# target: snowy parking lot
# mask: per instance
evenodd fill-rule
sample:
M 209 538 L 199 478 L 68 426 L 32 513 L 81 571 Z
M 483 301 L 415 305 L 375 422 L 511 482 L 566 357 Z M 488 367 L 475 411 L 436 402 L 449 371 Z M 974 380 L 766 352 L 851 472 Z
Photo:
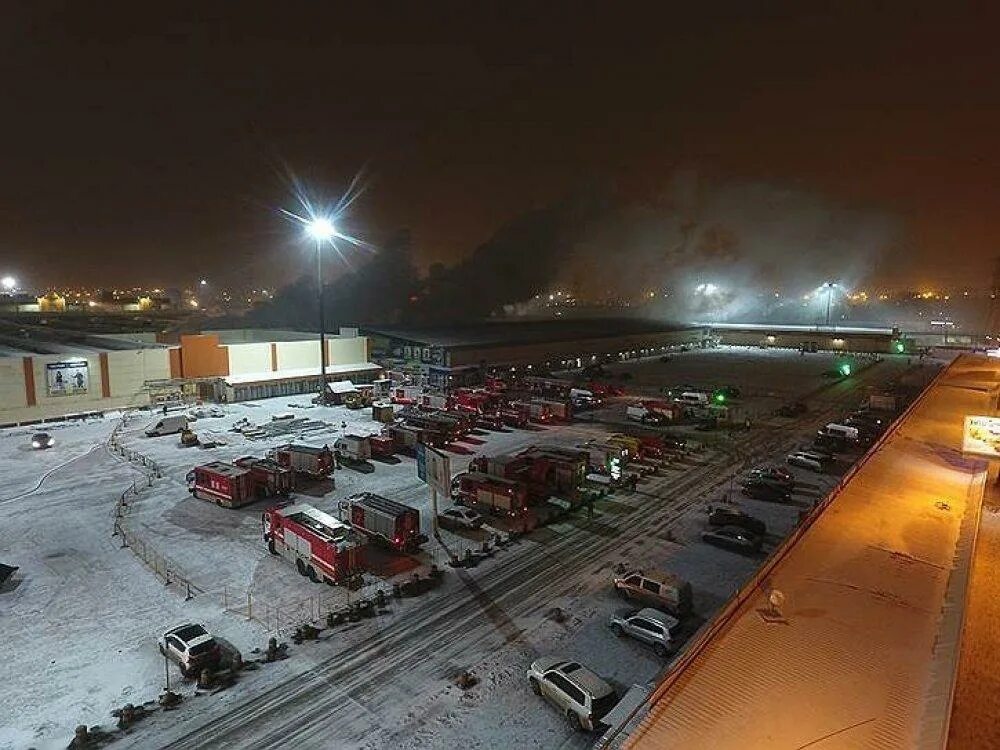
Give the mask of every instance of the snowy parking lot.
M 170 713 L 155 713 L 116 747 L 483 747 L 587 747 L 592 741 L 529 691 L 524 670 L 537 657 L 556 653 L 580 660 L 620 691 L 653 680 L 669 663 L 636 641 L 615 638 L 607 627 L 612 614 L 630 611 L 609 584 L 619 566 L 670 570 L 692 583 L 696 617 L 683 628 L 687 636 L 716 611 L 821 496 L 837 483 L 837 474 L 799 475 L 800 482 L 789 504 L 739 498 L 739 505 L 768 524 L 763 552 L 746 556 L 702 543 L 706 505 L 723 503 L 743 469 L 769 461 L 779 462 L 827 419 L 858 403 L 868 387 L 898 377 L 907 367 L 906 359 L 891 359 L 836 383 L 820 377 L 835 357 L 755 350 L 718 350 L 675 355 L 670 362 L 650 361 L 611 366 L 627 388 L 652 389 L 683 382 L 738 385 L 745 393 L 740 405 L 755 415 L 750 432 L 689 434 L 704 445 L 639 483 L 597 502 L 593 519 L 583 509 L 524 537 L 472 568 L 446 571 L 441 585 L 423 596 L 393 601 L 376 617 L 322 631 L 319 641 L 291 647 L 291 659 L 246 674 L 236 686 Z M 30 427 L 0 434 L 0 467 L 6 480 L 0 500 L 0 561 L 21 569 L 0 595 L 0 626 L 8 636 L 8 688 L 0 697 L 0 748 L 64 747 L 77 723 L 112 725 L 112 707 L 154 699 L 163 686 L 164 664 L 155 647 L 155 636 L 183 621 L 201 622 L 248 654 L 275 632 L 286 641 L 292 629 L 359 594 L 311 583 L 284 560 L 269 555 L 261 540 L 262 501 L 232 511 L 192 498 L 184 477 L 197 464 L 263 453 L 282 442 L 331 443 L 340 435 L 379 431 L 368 410 L 310 406 L 307 396 L 223 406 L 222 416 L 197 419 L 191 427 L 217 447 L 181 447 L 176 435 L 147 439 L 143 429 L 158 416 L 147 411 L 128 415 L 117 434 L 118 454 L 106 447 L 118 418 L 49 426 L 57 445 L 44 452 L 30 449 Z M 534 444 L 573 446 L 620 430 L 624 405 L 618 402 L 587 420 L 530 430 L 483 431 L 450 447 L 452 472 L 463 471 L 472 455 L 510 452 Z M 415 460 L 403 456 L 398 463 L 375 463 L 374 473 L 337 470 L 333 489 L 302 499 L 336 515 L 337 501 L 365 489 L 420 508 L 423 528 L 430 528 L 430 493 L 416 475 Z M 432 539 L 416 556 L 386 556 L 377 576 L 366 576 L 366 593 L 448 560 L 448 554 L 478 545 L 479 536 L 441 532 L 446 550 Z M 135 481 L 138 495 L 130 498 L 124 519 L 130 531 L 170 564 L 174 578 L 168 586 L 110 531 L 121 493 Z M 310 422 L 303 431 L 255 438 L 230 430 L 241 419 L 265 426 L 286 412 Z M 773 418 L 775 404 L 804 399 L 812 412 L 797 420 Z M 455 683 L 464 671 L 479 681 L 466 690 Z

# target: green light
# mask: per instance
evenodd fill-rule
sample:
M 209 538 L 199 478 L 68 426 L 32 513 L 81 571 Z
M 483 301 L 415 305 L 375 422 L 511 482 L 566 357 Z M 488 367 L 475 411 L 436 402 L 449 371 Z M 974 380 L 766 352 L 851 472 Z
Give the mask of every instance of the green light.
M 717 393 L 714 397 L 716 402 L 721 404 L 725 402 L 725 395 L 722 393 Z
M 839 366 L 839 370 L 842 375 L 846 377 L 850 375 L 852 369 L 850 363 L 845 363 Z
M 897 353 L 903 353 L 905 348 L 905 344 L 901 341 L 897 341 L 894 346 Z

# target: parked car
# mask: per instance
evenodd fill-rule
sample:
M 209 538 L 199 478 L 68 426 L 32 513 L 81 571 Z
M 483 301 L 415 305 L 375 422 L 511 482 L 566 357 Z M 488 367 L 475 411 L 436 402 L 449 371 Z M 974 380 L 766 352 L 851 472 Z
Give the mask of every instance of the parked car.
M 868 436 L 872 438 L 876 438 L 884 432 L 886 427 L 884 423 L 880 420 L 878 421 L 855 415 L 849 415 L 842 420 L 842 424 L 856 428 L 861 436 Z
M 748 479 L 757 479 L 781 486 L 789 490 L 794 489 L 795 483 L 795 478 L 793 473 L 789 470 L 780 466 L 771 465 L 751 469 L 748 475 Z
M 735 526 L 740 527 L 760 536 L 766 535 L 766 526 L 765 522 L 747 513 L 741 509 L 721 507 L 711 509 L 708 515 L 708 523 L 712 526 Z
M 838 435 L 828 433 L 821 429 L 817 433 L 813 441 L 813 446 L 831 454 L 842 453 L 849 451 L 852 447 L 857 446 L 856 442 L 848 440 Z
M 160 638 L 158 646 L 161 653 L 179 665 L 181 673 L 185 676 L 195 675 L 203 668 L 217 666 L 221 657 L 221 649 L 217 641 L 199 624 L 189 623 L 168 631 Z
M 532 691 L 553 703 L 574 726 L 584 731 L 595 731 L 602 718 L 617 704 L 617 697 L 612 687 L 590 670 L 576 662 L 549 657 L 535 660 L 526 672 Z
M 848 415 L 847 419 L 864 422 L 870 424 L 874 427 L 884 430 L 888 425 L 888 419 L 884 413 L 865 409 L 859 409 Z
M 692 608 L 692 590 L 689 583 L 672 574 L 652 571 L 645 573 L 639 569 L 614 578 L 614 585 L 620 596 L 627 599 L 641 602 L 679 617 L 689 614 Z
M 789 465 L 808 469 L 815 472 L 824 472 L 831 462 L 829 455 L 820 452 L 804 451 L 799 450 L 792 453 L 787 456 L 786 461 Z
M 774 502 L 787 502 L 791 496 L 791 492 L 785 487 L 760 479 L 756 479 L 748 478 L 743 481 L 741 487 L 741 491 L 743 495 L 756 499 Z
M 723 526 L 707 529 L 701 533 L 702 540 L 713 545 L 740 552 L 756 552 L 760 550 L 763 541 L 760 536 L 738 526 Z
M 808 407 L 803 402 L 792 402 L 794 403 L 782 405 L 777 411 L 778 416 L 793 418 L 804 414 L 808 412 Z
M 55 443 L 54 439 L 50 434 L 43 432 L 33 434 L 31 444 L 33 449 L 45 449 L 53 447 Z
M 672 636 L 679 626 L 679 620 L 671 615 L 653 608 L 645 608 L 626 616 L 614 616 L 609 624 L 613 632 L 620 637 L 627 635 L 652 646 L 655 653 L 662 658 L 672 651 L 674 647 Z
M 663 435 L 660 438 L 665 448 L 669 450 L 682 451 L 686 450 L 686 439 Z
M 451 529 L 460 528 L 473 529 L 478 528 L 483 525 L 484 520 L 482 516 L 473 509 L 459 506 L 443 510 L 438 516 L 438 522 L 442 527 Z

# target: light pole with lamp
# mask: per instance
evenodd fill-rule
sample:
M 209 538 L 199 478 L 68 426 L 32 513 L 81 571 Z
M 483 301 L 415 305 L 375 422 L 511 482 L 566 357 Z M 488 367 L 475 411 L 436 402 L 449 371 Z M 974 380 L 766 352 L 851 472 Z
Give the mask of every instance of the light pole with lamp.
M 827 282 L 824 286 L 827 292 L 826 321 L 826 327 L 830 327 L 830 320 L 832 296 L 834 290 L 837 286 L 837 284 L 833 282 Z
M 306 233 L 316 242 L 316 260 L 319 315 L 320 372 L 319 404 L 327 403 L 326 384 L 325 314 L 324 307 L 324 287 L 322 273 L 322 247 L 324 243 L 332 241 L 336 234 L 335 226 L 329 219 L 322 217 L 310 219 L 306 226 Z

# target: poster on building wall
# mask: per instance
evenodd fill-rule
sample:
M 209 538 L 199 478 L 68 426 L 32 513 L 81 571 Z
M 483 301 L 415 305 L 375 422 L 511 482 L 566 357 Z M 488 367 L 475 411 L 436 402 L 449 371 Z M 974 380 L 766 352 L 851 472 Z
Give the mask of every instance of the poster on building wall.
M 46 376 L 47 392 L 49 396 L 63 396 L 84 394 L 88 392 L 89 382 L 88 362 L 84 360 L 50 363 L 46 363 Z
M 980 416 L 966 416 L 964 422 L 963 445 L 963 452 L 993 457 L 1000 457 L 1000 417 Z

